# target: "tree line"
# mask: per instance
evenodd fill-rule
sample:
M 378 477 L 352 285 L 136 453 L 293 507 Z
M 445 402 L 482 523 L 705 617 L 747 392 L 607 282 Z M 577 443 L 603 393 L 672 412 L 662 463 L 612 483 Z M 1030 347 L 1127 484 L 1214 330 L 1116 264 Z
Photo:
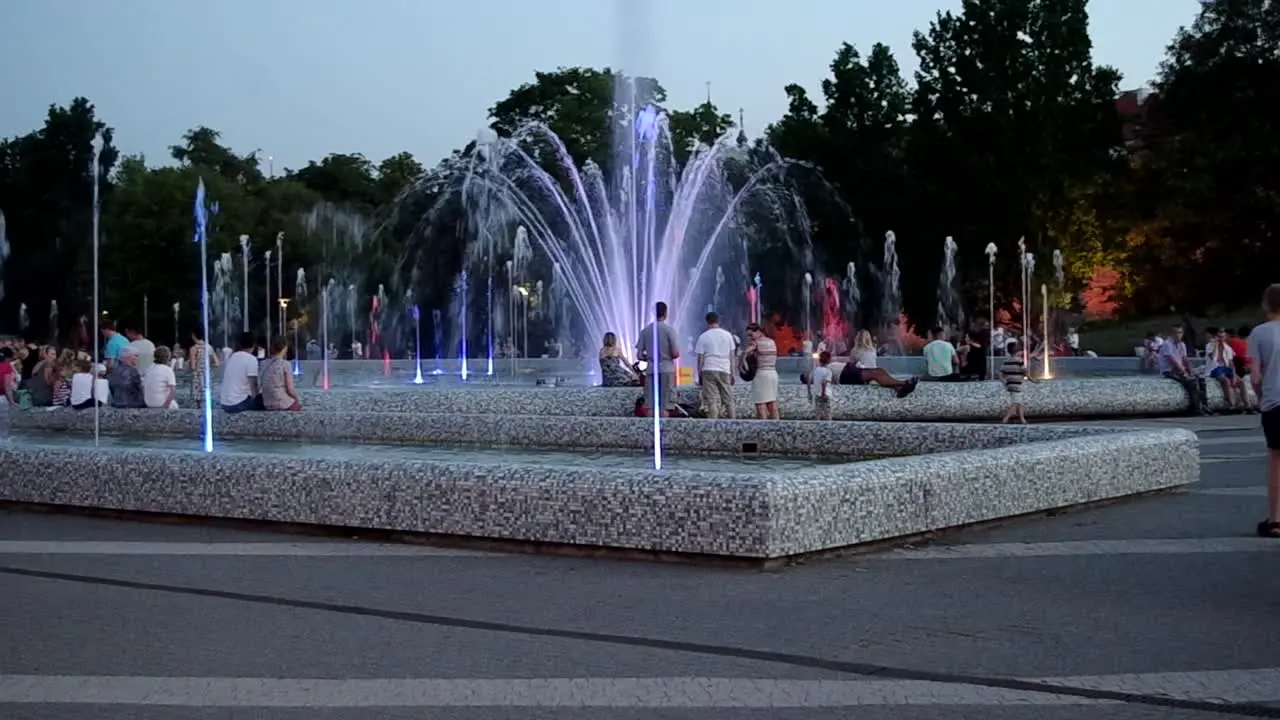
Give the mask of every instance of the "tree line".
M 834 190 L 838 203 L 809 197 L 814 258 L 827 270 L 878 262 L 884 232 L 895 231 L 900 259 L 903 307 L 909 317 L 933 318 L 945 237 L 954 237 L 966 304 L 974 310 L 987 304 L 987 243 L 996 243 L 996 294 L 1009 307 L 1020 297 L 1017 240 L 1023 238 L 1047 278 L 1054 249 L 1065 259 L 1063 296 L 1085 311 L 1103 308 L 1124 313 L 1192 312 L 1251 303 L 1280 260 L 1275 234 L 1280 212 L 1280 137 L 1273 130 L 1280 84 L 1280 4 L 1262 0 L 1205 0 L 1195 22 L 1176 33 L 1150 92 L 1124 93 L 1120 73 L 1093 60 L 1085 0 L 967 0 L 959 12 L 943 12 L 912 38 L 919 69 L 907 79 L 887 45 L 838 47 L 816 98 L 798 84 L 784 88 L 790 106 L 752 144 L 816 166 Z M 374 162 L 357 153 L 336 153 L 270 178 L 258 153 L 241 154 L 223 144 L 216 129 L 197 127 L 184 134 L 164 164 L 118 153 L 109 127 L 88 99 L 50 108 L 42 128 L 0 143 L 0 209 L 5 215 L 9 255 L 3 266 L 0 329 L 17 330 L 19 303 L 28 307 L 28 335 L 50 336 L 48 308 L 56 300 L 63 333 L 89 311 L 93 282 L 91 140 L 100 131 L 105 139 L 100 161 L 102 310 L 138 320 L 146 299 L 154 327 L 167 328 L 175 302 L 182 327 L 194 327 L 200 278 L 191 243 L 191 191 L 202 176 L 219 212 L 213 217 L 210 253 L 239 255 L 238 236 L 249 234 L 256 264 L 283 232 L 286 293 L 291 295 L 296 267 L 321 276 L 342 270 L 367 296 L 384 284 L 390 294 L 413 289 L 425 307 L 447 307 L 469 230 L 464 209 L 424 217 L 450 185 L 441 176 L 477 147 L 470 141 L 431 170 L 407 152 Z M 577 67 L 539 73 L 490 108 L 492 130 L 507 136 L 527 121 L 542 122 L 557 133 L 574 159 L 608 164 L 618 105 L 619 74 L 610 69 Z M 692 144 L 712 142 L 735 128 L 735 117 L 709 101 L 689 110 L 667 108 L 678 162 L 686 160 Z M 636 100 L 667 107 L 666 91 L 656 78 L 632 78 Z M 263 284 L 252 280 L 251 314 L 265 313 Z M 778 311 L 794 310 L 801 300 L 774 295 Z M 751 263 L 776 273 L 765 247 Z

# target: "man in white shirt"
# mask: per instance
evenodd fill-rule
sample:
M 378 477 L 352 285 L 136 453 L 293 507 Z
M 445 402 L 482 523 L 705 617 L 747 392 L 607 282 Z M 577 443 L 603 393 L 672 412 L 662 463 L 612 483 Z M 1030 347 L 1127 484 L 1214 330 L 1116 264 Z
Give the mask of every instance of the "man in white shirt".
M 733 369 L 736 364 L 737 343 L 733 335 L 720 327 L 717 313 L 709 312 L 706 316 L 707 329 L 699 336 L 694 344 L 700 388 L 700 402 L 707 418 L 714 419 L 724 416 L 730 419 L 735 418 L 735 410 L 731 387 L 734 381 Z
M 232 413 L 264 409 L 263 401 L 258 389 L 258 361 L 253 354 L 256 346 L 256 338 L 252 332 L 241 333 L 239 344 L 240 348 L 229 357 L 224 365 L 220 385 L 220 402 L 224 411 Z
M 129 346 L 137 353 L 137 369 L 141 375 L 145 375 L 146 371 L 152 366 L 156 349 L 154 343 L 146 338 L 139 332 L 131 326 L 125 326 L 124 334 L 129 340 Z
M 1209 414 L 1203 386 L 1203 379 L 1196 376 L 1191 365 L 1184 340 L 1184 328 L 1179 325 L 1174 327 L 1173 334 L 1162 342 L 1157 352 L 1157 368 L 1164 377 L 1176 380 L 1183 386 L 1189 397 L 1189 412 L 1205 415 Z

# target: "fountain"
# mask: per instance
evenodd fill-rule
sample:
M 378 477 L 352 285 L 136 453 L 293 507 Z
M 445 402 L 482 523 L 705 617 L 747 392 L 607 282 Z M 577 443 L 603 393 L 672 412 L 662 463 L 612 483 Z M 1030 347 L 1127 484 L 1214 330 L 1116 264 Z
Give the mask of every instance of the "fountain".
M 330 306 L 331 300 L 337 285 L 335 279 L 331 278 L 321 289 L 321 328 L 322 386 L 324 390 L 329 390 L 330 386 L 329 372 L 331 355 L 329 337 L 330 314 L 331 310 Z
M 788 235 L 788 245 L 808 244 L 808 225 L 789 183 L 795 169 L 812 170 L 771 155 L 758 167 L 736 145 L 736 128 L 711 145 L 697 148 L 681 172 L 674 162 L 667 117 L 654 107 L 637 107 L 623 103 L 612 162 L 606 169 L 592 162 L 576 168 L 560 139 L 542 124 L 520 126 L 510 138 L 495 138 L 482 155 L 473 153 L 458 161 L 455 184 L 472 216 L 486 203 L 499 207 L 534 245 L 562 267 L 565 295 L 581 319 L 581 327 L 593 341 L 613 331 L 628 354 L 636 347 L 638 329 L 645 324 L 657 300 L 667 302 L 676 328 L 700 327 L 700 315 L 713 300 L 715 268 L 736 267 L 745 262 L 747 233 L 742 220 L 753 206 L 765 205 L 769 231 Z M 454 194 L 447 194 L 438 207 L 456 207 Z M 510 284 L 527 286 L 529 279 L 516 272 Z M 746 170 L 731 184 L 727 170 Z M 738 292 L 746 289 L 746 277 L 739 278 Z
M 357 324 L 357 305 L 358 299 L 357 290 L 357 286 L 353 284 L 349 284 L 346 289 L 345 301 L 347 318 L 351 340 L 352 360 L 362 359 L 356 354 L 356 345 L 358 344 L 357 333 L 358 329 Z
M 249 246 L 250 238 L 246 233 L 239 236 L 239 242 L 241 249 L 242 273 L 242 297 L 243 301 L 242 312 L 242 332 L 249 332 L 249 278 L 248 269 L 250 261 L 250 250 Z
M 834 278 L 828 277 L 823 280 L 822 333 L 823 340 L 819 348 L 837 352 L 837 346 L 844 343 L 848 335 L 848 325 L 843 313 L 840 295 L 840 283 Z
M 299 266 L 296 273 L 294 301 L 298 303 L 298 313 L 303 312 L 302 305 L 307 296 L 307 283 L 305 270 Z M 301 376 L 302 372 L 300 361 L 303 349 L 299 343 L 299 329 L 300 321 L 296 318 L 293 322 L 294 350 L 293 372 L 294 376 Z
M 989 302 L 988 362 L 988 375 L 994 378 L 996 370 L 995 365 L 996 348 L 994 344 L 996 324 L 995 311 L 995 292 L 994 281 L 996 256 L 999 248 L 993 243 L 988 243 L 984 251 L 988 258 L 989 276 L 988 280 Z M 1001 354 L 1007 348 L 1001 348 Z
M 1042 348 L 1042 379 L 1051 379 L 1050 362 L 1051 348 L 1049 344 L 1049 297 L 1047 284 L 1041 283 L 1042 305 L 1042 323 L 1043 327 Z
M 18 322 L 20 332 L 25 338 L 25 334 L 30 324 L 29 312 L 26 303 L 19 303 Z
M 172 306 L 174 318 L 174 338 L 173 345 L 175 349 L 180 345 L 180 302 L 175 302 Z
M 887 336 L 886 340 L 891 342 L 895 350 L 901 354 L 902 348 L 901 336 L 907 329 L 900 327 L 902 302 L 900 285 L 901 279 L 896 250 L 896 236 L 892 230 L 885 233 L 883 253 L 883 295 L 881 311 L 881 324 Z
M 964 318 L 960 295 L 955 286 L 956 278 L 955 258 L 958 247 L 952 236 L 946 236 L 944 243 L 944 259 L 941 272 L 938 293 L 938 302 L 936 326 L 952 329 L 958 329 L 964 326 Z
M 207 231 L 208 213 L 205 203 L 205 190 L 202 178 L 198 182 L 194 204 L 195 240 L 199 247 L 201 266 L 201 321 L 206 347 L 202 355 L 202 373 L 203 377 L 201 392 L 203 403 L 203 444 L 205 452 L 213 452 L 212 392 L 211 387 L 211 361 L 209 344 L 210 318 L 207 261 Z
M 442 313 L 438 308 L 431 311 L 432 319 L 433 341 L 433 348 L 435 364 L 432 374 L 438 375 L 443 372 L 440 366 L 442 348 L 443 344 L 443 332 Z
M 466 269 L 460 273 L 459 294 L 461 305 L 461 312 L 459 316 L 461 325 L 460 340 L 460 362 L 461 368 L 460 373 L 461 379 L 465 382 L 468 377 L 467 327 L 467 297 L 468 287 Z
M 846 314 L 849 319 L 850 326 L 857 326 L 858 322 L 857 316 L 861 302 L 861 290 L 857 278 L 857 269 L 855 263 L 851 261 L 846 266 L 846 272 L 843 284 L 846 299 L 845 304 L 847 309 Z
M 812 298 L 813 294 L 812 289 L 813 277 L 810 272 L 805 272 L 802 281 L 802 289 L 804 300 L 804 333 L 802 343 L 802 347 L 805 353 L 806 357 L 810 357 L 812 352 L 811 317 Z
M 222 253 L 218 260 L 214 264 L 214 285 L 211 298 L 214 312 L 220 312 L 219 318 L 222 330 L 222 343 L 220 347 L 223 355 L 230 346 L 230 325 L 233 318 L 230 291 L 233 262 L 231 253 Z
M 420 385 L 424 383 L 421 367 L 420 325 L 420 311 L 418 305 L 414 304 L 410 306 L 411 316 L 414 324 L 415 344 L 415 362 L 416 374 L 413 382 Z
M 4 296 L 4 285 L 3 268 L 11 253 L 11 247 L 7 239 L 5 215 L 0 209 L 0 301 Z
M 59 327 L 59 314 L 57 300 L 50 300 L 49 317 L 49 330 L 50 344 L 58 345 Z

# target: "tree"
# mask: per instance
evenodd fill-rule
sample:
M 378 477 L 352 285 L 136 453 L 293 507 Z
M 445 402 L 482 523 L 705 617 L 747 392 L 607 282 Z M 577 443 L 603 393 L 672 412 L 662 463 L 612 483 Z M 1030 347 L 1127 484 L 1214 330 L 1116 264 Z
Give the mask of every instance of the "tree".
M 1163 262 L 1150 268 L 1160 273 L 1162 284 L 1182 287 L 1190 310 L 1217 304 L 1252 301 L 1261 286 L 1274 281 L 1271 271 L 1280 260 L 1275 236 L 1280 228 L 1280 146 L 1272 120 L 1280 93 L 1280 5 L 1262 0 L 1206 0 L 1192 26 L 1180 30 L 1170 46 L 1158 81 L 1149 144 L 1141 179 L 1148 183 L 1148 219 L 1163 229 L 1162 252 L 1154 257 L 1147 244 L 1147 258 Z
M 395 201 L 405 189 L 421 178 L 425 171 L 420 162 L 409 152 L 402 152 L 384 159 L 377 167 L 377 180 L 378 194 L 380 205 Z
M 699 144 L 711 146 L 735 125 L 731 115 L 722 112 L 709 100 L 690 111 L 670 111 L 669 116 L 669 128 L 676 160 L 679 166 L 683 167 L 688 160 L 693 149 Z
M 534 82 L 521 85 L 490 109 L 491 127 L 503 136 L 510 136 L 527 123 L 543 124 L 558 136 L 571 156 L 579 163 L 592 160 L 607 170 L 611 165 L 615 132 L 636 109 L 649 105 L 662 105 L 666 99 L 666 91 L 655 79 L 642 77 L 631 78 L 609 69 L 571 67 L 549 72 L 536 72 Z
M 6 325 L 17 319 L 19 302 L 27 304 L 33 324 L 30 333 L 38 338 L 54 334 L 46 324 L 51 301 L 58 301 L 60 326 L 69 328 L 79 315 L 88 311 L 92 298 L 92 222 L 91 141 L 98 132 L 103 135 L 104 145 L 99 158 L 99 184 L 101 203 L 109 203 L 112 188 L 108 178 L 119 154 L 112 143 L 113 131 L 96 117 L 94 106 L 86 99 L 78 96 L 67 106 L 50 106 L 42 129 L 0 144 L 0 198 L 6 218 L 11 255 L 3 267 L 5 296 L 0 302 L 0 315 Z
M 381 205 L 374 165 L 361 154 L 350 154 L 334 153 L 327 156 L 318 163 L 313 160 L 300 170 L 285 172 L 288 178 L 305 186 L 329 202 L 367 212 Z
M 183 144 L 169 147 L 172 158 L 182 164 L 210 170 L 228 179 L 247 185 L 257 185 L 262 183 L 264 179 L 256 152 L 241 157 L 219 143 L 221 132 L 204 126 L 199 126 L 186 132 L 183 137 Z

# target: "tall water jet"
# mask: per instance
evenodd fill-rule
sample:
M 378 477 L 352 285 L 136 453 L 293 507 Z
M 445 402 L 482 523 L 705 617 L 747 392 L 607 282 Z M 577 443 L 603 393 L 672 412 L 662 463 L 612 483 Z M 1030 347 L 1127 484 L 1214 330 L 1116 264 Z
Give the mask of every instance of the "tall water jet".
M 357 356 L 356 347 L 358 345 L 357 330 L 357 305 L 358 301 L 357 286 L 353 284 L 349 284 L 346 289 L 345 299 L 347 320 L 349 328 L 351 340 L 352 360 L 361 359 Z
M 848 329 L 842 307 L 840 284 L 834 277 L 826 277 L 823 282 L 822 328 L 821 326 L 822 340 L 818 348 L 837 352 L 837 345 L 842 345 L 848 334 Z
M 106 142 L 102 132 L 97 132 L 91 141 L 91 166 L 89 172 L 92 184 L 92 220 L 91 224 L 93 275 L 93 362 L 98 363 L 101 357 L 99 349 L 101 312 L 100 307 L 100 285 L 99 246 L 101 203 L 100 192 L 101 165 L 100 156 Z M 100 443 L 100 401 L 97 396 L 97 380 L 93 383 L 94 435 L 95 447 Z M 200 197 L 202 201 L 203 190 L 201 185 Z
M 330 359 L 331 355 L 329 337 L 330 314 L 331 310 L 330 304 L 333 293 L 337 285 L 335 279 L 331 278 L 322 288 L 321 295 L 322 315 L 321 319 L 322 327 L 322 386 L 325 391 L 330 389 Z
M 1047 284 L 1041 283 L 1042 307 L 1043 316 L 1042 321 L 1043 328 L 1042 349 L 1042 379 L 1051 379 L 1050 361 L 1051 349 L 1049 343 L 1049 297 Z
M 726 278 L 722 266 L 717 265 L 715 273 L 715 282 L 711 309 L 717 312 L 723 312 L 723 294 Z
M 308 290 L 305 270 L 300 266 L 296 271 L 295 282 L 295 295 L 293 299 L 297 304 L 299 314 L 304 312 L 302 303 L 306 300 Z M 302 373 L 300 358 L 304 350 L 300 344 L 300 318 L 296 318 L 293 323 L 294 349 L 293 374 L 299 377 Z
M 418 305 L 414 304 L 409 308 L 414 325 L 415 349 L 415 377 L 413 382 L 420 385 L 424 383 L 421 365 L 420 321 L 420 310 Z
M 174 324 L 174 338 L 173 345 L 175 349 L 180 345 L 180 302 L 176 302 L 172 304 Z
M 989 276 L 988 280 L 989 300 L 989 312 L 988 319 L 989 323 L 988 342 L 988 375 L 994 378 L 996 370 L 995 365 L 996 349 L 994 345 L 996 323 L 995 312 L 995 289 L 994 285 L 995 263 L 998 250 L 996 244 L 992 242 L 987 245 L 984 251 L 988 258 Z M 1002 354 L 1006 348 L 1000 348 Z
M 212 297 L 215 312 L 220 309 L 220 319 L 223 339 L 220 351 L 223 355 L 230 347 L 230 325 L 232 321 L 231 288 L 231 276 L 233 265 L 231 253 L 222 253 L 214 265 L 214 287 Z
M 243 296 L 242 315 L 242 332 L 249 332 L 249 275 L 248 271 L 250 260 L 250 246 L 249 248 L 250 237 L 246 234 L 239 235 L 239 242 L 241 249 L 242 273 L 242 292 Z
M 1062 291 L 1065 285 L 1065 276 L 1064 257 L 1061 249 L 1055 249 L 1052 254 L 1052 260 L 1054 271 L 1054 275 L 1056 286 L 1056 290 Z
M 465 269 L 461 271 L 459 293 L 460 291 L 461 309 L 460 358 L 461 368 L 460 373 L 462 381 L 466 381 L 468 377 L 467 326 L 467 299 L 468 295 L 467 274 Z
M 18 323 L 20 331 L 25 338 L 25 333 L 30 324 L 30 319 L 28 309 L 26 303 L 19 303 Z
M 431 310 L 432 322 L 433 348 L 433 354 L 435 361 L 435 367 L 431 373 L 438 375 L 442 373 L 441 364 L 441 359 L 443 344 L 443 331 L 442 312 L 438 309 Z
M 203 429 L 204 451 L 213 452 L 213 437 L 211 375 L 211 350 L 209 341 L 210 323 L 207 258 L 207 229 L 208 213 L 205 203 L 205 189 L 202 178 L 198 182 L 194 202 L 195 240 L 199 247 L 201 270 L 201 323 L 206 347 L 202 353 L 202 371 Z
M 883 276 L 883 293 L 881 313 L 882 317 L 882 325 L 890 336 L 894 348 L 901 354 L 902 348 L 902 336 L 907 328 L 900 328 L 901 318 L 901 277 L 896 249 L 896 235 L 892 230 L 885 233 L 882 270 Z
M 4 213 L 0 209 L 0 300 L 4 299 L 4 279 L 3 268 L 11 253 L 11 247 L 7 237 L 6 222 Z
M 811 318 L 813 292 L 812 289 L 813 277 L 810 272 L 805 272 L 802 279 L 802 289 L 804 300 L 804 335 L 802 343 L 806 356 L 809 356 L 812 351 Z
M 955 286 L 956 278 L 956 271 L 955 260 L 958 247 L 952 236 L 947 236 L 944 241 L 944 258 L 939 281 L 936 326 L 953 329 L 959 329 L 964 323 L 963 310 L 960 304 L 960 295 Z
M 50 344 L 58 345 L 59 329 L 59 313 L 57 300 L 50 300 L 49 316 L 49 330 Z

